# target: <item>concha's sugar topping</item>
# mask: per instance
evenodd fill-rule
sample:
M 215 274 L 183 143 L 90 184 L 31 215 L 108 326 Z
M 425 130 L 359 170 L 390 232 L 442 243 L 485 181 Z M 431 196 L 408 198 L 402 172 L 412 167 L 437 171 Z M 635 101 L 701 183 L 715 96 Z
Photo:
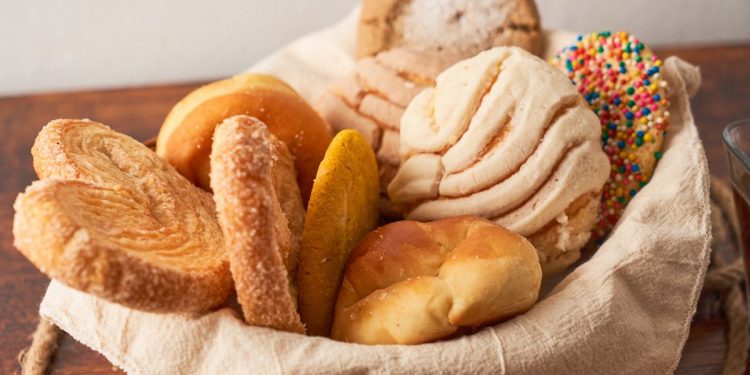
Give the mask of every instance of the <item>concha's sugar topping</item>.
M 411 101 L 401 120 L 401 147 L 402 165 L 388 189 L 391 199 L 402 208 L 409 219 L 430 220 L 460 215 L 475 215 L 488 218 L 524 236 L 529 236 L 539 232 L 552 222 L 564 226 L 566 210 L 580 197 L 598 199 L 598 194 L 609 173 L 609 163 L 599 144 L 600 134 L 597 118 L 565 76 L 544 61 L 518 48 L 499 47 L 486 51 L 452 66 L 439 76 L 435 87 L 426 89 Z M 575 241 L 559 246 L 579 249 L 588 238 L 593 221 L 593 214 L 590 224 L 582 224 L 577 232 L 557 237 L 576 236 Z

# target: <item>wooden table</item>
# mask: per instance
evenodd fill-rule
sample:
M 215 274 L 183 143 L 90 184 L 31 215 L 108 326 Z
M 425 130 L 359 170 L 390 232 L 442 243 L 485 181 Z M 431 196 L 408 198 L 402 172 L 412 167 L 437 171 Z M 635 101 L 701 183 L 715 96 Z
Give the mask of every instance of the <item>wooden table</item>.
M 9 374 L 18 370 L 17 353 L 28 344 L 38 319 L 37 310 L 48 280 L 13 248 L 11 230 L 13 213 L 12 204 L 15 198 L 35 177 L 32 167 L 30 149 L 37 133 L 44 124 L 54 118 L 90 118 L 109 125 L 118 131 L 129 134 L 140 140 L 145 140 L 155 135 L 165 115 L 175 103 L 199 84 L 176 85 L 115 90 L 0 98 L 0 228 L 0 313 L 0 373 Z M 715 176 L 727 177 L 727 170 L 721 138 L 722 127 L 734 120 L 750 117 L 750 46 L 662 49 L 659 56 L 677 55 L 702 68 L 703 84 L 699 94 L 692 100 L 693 110 L 708 157 L 710 169 Z M 719 373 L 727 345 L 724 336 L 725 322 L 719 310 L 718 296 L 709 293 L 702 296 L 678 370 L 680 374 Z M 117 373 L 116 369 L 101 355 L 85 347 L 68 336 L 63 334 L 52 368 L 52 373 Z

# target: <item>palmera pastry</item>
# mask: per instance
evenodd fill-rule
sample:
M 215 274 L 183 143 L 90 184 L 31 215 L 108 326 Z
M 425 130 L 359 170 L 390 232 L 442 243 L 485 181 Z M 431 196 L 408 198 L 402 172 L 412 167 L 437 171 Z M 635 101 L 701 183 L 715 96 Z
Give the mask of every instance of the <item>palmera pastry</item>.
M 386 189 L 399 165 L 399 135 L 400 121 L 404 110 L 413 97 L 426 87 L 432 86 L 437 75 L 450 65 L 437 54 L 398 48 L 379 53 L 377 56 L 362 59 L 358 61 L 354 71 L 342 80 L 333 84 L 317 103 L 318 110 L 335 132 L 350 128 L 360 131 L 368 141 L 376 154 L 380 174 L 381 196 L 380 208 L 383 215 L 393 217 L 399 214 L 392 206 L 387 198 Z
M 351 255 L 337 301 L 332 338 L 343 341 L 368 344 L 416 344 L 437 340 L 454 334 L 462 327 L 477 327 L 512 317 L 529 309 L 537 299 L 541 283 L 542 273 L 535 249 L 526 239 L 484 219 L 466 216 L 445 219 L 429 223 L 410 221 L 396 222 L 377 229 L 363 238 Z
M 646 46 L 633 36 L 625 32 L 603 32 L 581 35 L 575 43 L 563 48 L 551 62 L 565 72 L 600 120 L 603 148 L 612 163 L 610 178 L 604 186 L 596 234 L 599 239 L 603 239 L 618 220 L 627 204 L 652 177 L 656 162 L 660 158 L 663 139 L 669 123 L 667 83 L 660 75 L 661 62 Z
M 175 105 L 163 123 L 157 139 L 157 154 L 170 163 L 188 179 L 204 189 L 210 189 L 209 172 L 212 137 L 215 129 L 224 119 L 237 115 L 248 115 L 258 119 L 267 125 L 271 133 L 286 144 L 290 152 L 294 157 L 298 183 L 304 202 L 308 199 L 317 168 L 331 139 L 328 126 L 312 107 L 287 84 L 272 76 L 257 74 L 243 74 L 228 79 L 212 83 L 195 90 Z
M 429 220 L 461 215 L 475 215 L 488 218 L 528 238 L 537 249 L 545 276 L 558 271 L 577 260 L 595 222 L 600 191 L 609 174 L 609 161 L 599 145 L 600 132 L 597 118 L 563 74 L 544 61 L 516 47 L 497 47 L 458 63 L 441 73 L 434 88 L 427 89 L 414 98 L 403 115 L 401 125 L 401 167 L 388 188 L 390 198 L 403 209 L 408 219 Z
M 372 56 L 382 51 L 400 47 L 423 51 L 436 52 L 455 58 L 454 62 L 495 46 L 518 46 L 536 54 L 540 51 L 541 43 L 540 20 L 534 0 L 363 0 L 357 36 L 357 55 L 361 57 Z
M 340 132 L 333 138 L 317 173 L 306 215 L 298 275 L 300 314 L 308 333 L 312 335 L 329 336 L 333 313 L 336 296 L 349 254 L 360 239 L 377 225 L 378 215 L 378 198 L 379 194 L 377 168 L 374 154 L 364 137 L 355 130 L 348 129 Z
M 254 118 L 246 116 L 235 116 L 226 120 L 216 128 L 211 155 L 211 184 L 224 237 L 239 303 L 242 307 L 245 320 L 249 324 L 302 333 L 304 329 L 297 310 L 296 271 L 304 214 L 301 198 L 295 179 L 295 172 L 292 157 L 283 143 L 270 134 L 266 125 Z
M 86 120 L 55 120 L 46 125 L 39 134 L 32 149 L 35 171 L 42 180 L 34 183 L 16 199 L 13 230 L 15 246 L 42 272 L 72 287 L 136 309 L 161 312 L 197 312 L 206 310 L 223 303 L 231 292 L 232 283 L 220 228 L 215 216 L 215 207 L 210 195 L 194 186 L 143 144 L 104 125 Z

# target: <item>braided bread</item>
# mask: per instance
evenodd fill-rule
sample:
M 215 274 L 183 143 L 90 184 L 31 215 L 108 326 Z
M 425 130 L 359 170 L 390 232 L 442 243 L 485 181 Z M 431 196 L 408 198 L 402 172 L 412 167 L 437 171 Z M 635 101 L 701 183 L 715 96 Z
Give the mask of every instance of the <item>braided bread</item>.
M 526 239 L 484 219 L 465 216 L 440 220 L 428 224 L 412 221 L 400 221 L 382 227 L 366 235 L 351 254 L 337 300 L 332 336 L 336 340 L 368 344 L 415 344 L 437 340 L 454 334 L 462 327 L 477 327 L 512 317 L 529 309 L 538 297 L 542 275 L 536 251 Z
M 55 120 L 46 125 L 39 134 L 32 149 L 35 170 L 42 180 L 34 183 L 16 199 L 13 232 L 15 238 L 14 245 L 42 272 L 72 287 L 136 309 L 163 312 L 193 312 L 204 311 L 224 302 L 230 293 L 232 285 L 220 228 L 215 217 L 215 207 L 210 195 L 194 186 L 143 144 L 104 125 L 86 120 Z
M 597 118 L 563 74 L 540 59 L 516 47 L 498 47 L 458 63 L 441 73 L 434 88 L 427 89 L 414 98 L 403 115 L 401 126 L 401 153 L 404 161 L 388 189 L 391 200 L 404 211 L 409 220 L 430 220 L 461 215 L 474 215 L 489 218 L 515 232 L 530 238 L 539 251 L 545 274 L 556 272 L 578 259 L 581 247 L 587 242 L 596 219 L 596 208 L 602 187 L 609 174 L 609 161 L 599 145 L 600 132 Z

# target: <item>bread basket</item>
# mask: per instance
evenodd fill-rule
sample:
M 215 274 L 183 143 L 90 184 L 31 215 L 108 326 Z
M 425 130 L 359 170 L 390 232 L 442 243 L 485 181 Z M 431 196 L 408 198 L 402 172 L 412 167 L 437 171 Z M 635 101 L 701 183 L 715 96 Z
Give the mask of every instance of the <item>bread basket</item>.
M 675 57 L 665 59 L 664 76 L 670 85 L 672 121 L 662 158 L 650 183 L 634 198 L 610 237 L 596 252 L 561 276 L 545 282 L 539 303 L 525 314 L 469 335 L 439 342 L 412 346 L 370 346 L 342 343 L 319 337 L 309 337 L 245 325 L 233 310 L 226 308 L 201 316 L 161 315 L 132 310 L 71 289 L 52 280 L 39 312 L 81 342 L 106 356 L 114 365 L 132 374 L 177 373 L 224 374 L 233 373 L 430 373 L 667 373 L 675 370 L 693 317 L 709 258 L 710 227 L 708 197 L 709 178 L 705 155 L 690 111 L 689 98 L 699 87 L 700 76 L 696 68 Z M 352 67 L 357 9 L 338 24 L 302 38 L 273 53 L 249 70 L 275 74 L 288 82 L 313 103 L 329 83 L 345 75 Z M 548 31 L 544 35 L 547 56 L 574 37 L 571 33 Z

